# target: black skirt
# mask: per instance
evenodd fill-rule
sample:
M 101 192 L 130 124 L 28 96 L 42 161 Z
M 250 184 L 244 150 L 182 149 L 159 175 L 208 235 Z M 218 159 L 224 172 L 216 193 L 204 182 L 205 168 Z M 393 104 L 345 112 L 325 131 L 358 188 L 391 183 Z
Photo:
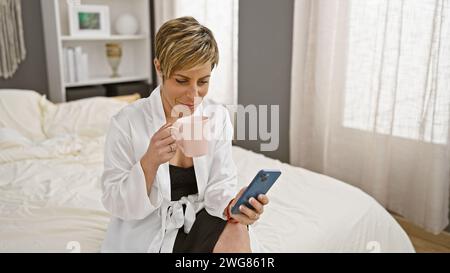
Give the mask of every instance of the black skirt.
M 226 221 L 220 218 L 208 214 L 206 210 L 202 208 L 196 215 L 195 221 L 189 233 L 185 234 L 183 227 L 178 230 L 173 249 L 173 253 L 212 253 L 213 249 L 225 227 Z M 178 201 L 184 196 L 198 193 L 197 182 L 196 180 L 194 167 L 186 168 L 170 165 L 169 165 L 171 184 L 171 201 Z M 184 205 L 182 209 L 186 209 Z

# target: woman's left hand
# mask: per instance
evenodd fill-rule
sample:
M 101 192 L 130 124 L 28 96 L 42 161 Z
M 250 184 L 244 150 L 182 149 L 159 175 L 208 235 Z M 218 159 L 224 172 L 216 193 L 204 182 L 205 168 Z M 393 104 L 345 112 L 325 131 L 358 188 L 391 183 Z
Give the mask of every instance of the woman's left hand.
M 250 204 L 254 209 L 252 209 L 242 204 L 239 208 L 240 214 L 232 214 L 231 209 L 245 190 L 247 188 L 245 187 L 240 190 L 240 191 L 229 207 L 231 217 L 238 221 L 244 225 L 250 225 L 257 221 L 260 217 L 264 210 L 264 206 L 268 204 L 269 200 L 267 196 L 261 193 L 257 198 L 258 199 L 252 198 L 248 199 Z

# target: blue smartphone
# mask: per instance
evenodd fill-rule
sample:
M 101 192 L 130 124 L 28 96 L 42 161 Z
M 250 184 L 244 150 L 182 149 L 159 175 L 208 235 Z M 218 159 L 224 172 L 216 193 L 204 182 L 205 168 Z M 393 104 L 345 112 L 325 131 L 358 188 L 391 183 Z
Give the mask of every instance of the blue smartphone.
M 253 196 L 256 200 L 259 194 L 266 194 L 281 174 L 281 170 L 268 169 L 264 169 L 259 171 L 250 184 L 238 200 L 231 210 L 232 214 L 239 214 L 240 210 L 239 209 L 240 205 L 244 205 L 251 209 L 254 209 L 248 201 Z

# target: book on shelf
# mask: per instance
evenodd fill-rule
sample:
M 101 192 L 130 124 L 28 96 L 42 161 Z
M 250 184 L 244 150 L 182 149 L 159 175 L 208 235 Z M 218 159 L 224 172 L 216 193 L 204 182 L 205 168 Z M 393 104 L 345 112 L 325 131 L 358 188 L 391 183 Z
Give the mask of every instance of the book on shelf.
M 63 49 L 64 70 L 65 82 L 68 83 L 80 82 L 88 80 L 88 57 L 87 53 L 84 53 L 81 47 L 77 46 L 78 47 L 68 47 Z

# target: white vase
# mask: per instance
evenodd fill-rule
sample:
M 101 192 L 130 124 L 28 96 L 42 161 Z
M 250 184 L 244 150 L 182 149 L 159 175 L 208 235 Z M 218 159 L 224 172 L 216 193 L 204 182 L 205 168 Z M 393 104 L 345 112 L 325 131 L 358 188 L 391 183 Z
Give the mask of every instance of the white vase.
M 121 62 L 122 54 L 122 48 L 121 44 L 117 43 L 107 43 L 106 46 L 106 53 L 108 62 L 113 72 L 110 77 L 115 78 L 120 76 L 118 73 L 118 68 Z
M 137 19 L 132 15 L 128 13 L 126 13 L 119 16 L 115 23 L 115 28 L 117 33 L 121 35 L 132 35 L 136 34 L 139 28 L 139 23 Z

